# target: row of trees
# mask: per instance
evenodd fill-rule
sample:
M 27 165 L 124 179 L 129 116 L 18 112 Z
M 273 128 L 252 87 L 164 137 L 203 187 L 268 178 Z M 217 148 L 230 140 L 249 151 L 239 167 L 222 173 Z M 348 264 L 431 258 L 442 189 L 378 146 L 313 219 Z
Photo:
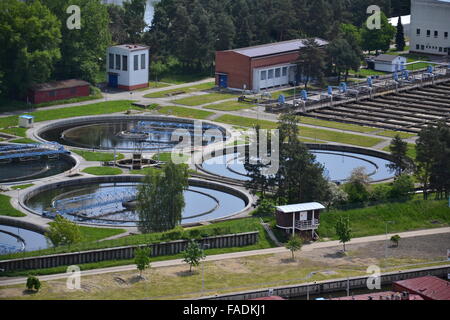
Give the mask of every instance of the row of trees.
M 352 62 L 346 62 L 351 68 L 360 66 L 354 61 L 361 56 L 359 48 L 370 51 L 388 51 L 391 39 L 395 36 L 395 28 L 389 25 L 387 18 L 393 12 L 404 12 L 409 6 L 400 1 L 391 4 L 390 0 L 373 1 L 361 0 L 350 1 L 340 0 L 236 0 L 197 0 L 193 1 L 181 0 L 164 0 L 155 5 L 155 14 L 152 26 L 148 32 L 142 33 L 142 40 L 151 46 L 155 60 L 165 62 L 171 58 L 175 58 L 185 67 L 198 70 L 205 70 L 213 65 L 215 51 L 299 38 L 318 37 L 335 42 L 334 53 L 344 52 L 338 59 Z M 368 6 L 376 4 L 382 9 L 380 30 L 369 30 L 366 25 Z M 357 28 L 353 30 L 350 26 L 361 26 L 361 31 Z M 344 33 L 342 24 L 346 25 Z

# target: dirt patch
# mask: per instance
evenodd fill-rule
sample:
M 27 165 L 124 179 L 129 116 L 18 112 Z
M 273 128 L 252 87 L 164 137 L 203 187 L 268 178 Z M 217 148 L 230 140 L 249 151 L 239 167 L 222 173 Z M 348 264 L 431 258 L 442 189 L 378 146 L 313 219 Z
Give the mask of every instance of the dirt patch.
M 216 261 L 214 264 L 221 270 L 226 272 L 239 273 L 243 274 L 247 273 L 251 273 L 251 270 L 245 265 L 246 263 L 240 259 L 235 259 L 231 260 L 224 260 Z

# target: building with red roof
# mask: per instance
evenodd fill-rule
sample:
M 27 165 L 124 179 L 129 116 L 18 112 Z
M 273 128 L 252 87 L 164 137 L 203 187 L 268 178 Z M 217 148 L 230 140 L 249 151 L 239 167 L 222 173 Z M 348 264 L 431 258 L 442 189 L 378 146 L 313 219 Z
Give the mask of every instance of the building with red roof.
M 68 79 L 70 80 L 54 81 L 44 83 L 36 84 L 29 90 L 28 95 L 28 101 L 34 104 L 38 104 L 53 101 L 73 98 L 86 96 L 90 96 L 90 84 L 86 81 L 74 79 Z
M 423 277 L 405 280 L 397 281 L 393 283 L 393 290 L 401 292 L 408 292 L 411 294 L 416 294 L 421 296 L 425 300 L 450 300 L 450 282 L 447 281 L 434 276 L 426 276 Z

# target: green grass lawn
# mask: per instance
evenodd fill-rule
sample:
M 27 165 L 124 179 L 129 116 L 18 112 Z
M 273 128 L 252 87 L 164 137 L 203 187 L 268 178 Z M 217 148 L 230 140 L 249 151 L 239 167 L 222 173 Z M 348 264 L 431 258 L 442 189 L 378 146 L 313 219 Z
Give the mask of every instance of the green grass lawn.
M 331 121 L 324 120 L 307 117 L 299 117 L 301 123 L 306 124 L 318 126 L 344 130 L 357 132 L 364 133 L 369 133 L 377 130 L 376 129 L 376 128 L 357 125 Z
M 114 161 L 114 153 L 109 153 L 95 152 L 80 150 L 70 150 L 73 152 L 79 155 L 85 159 L 87 161 L 99 161 L 103 162 L 104 161 Z M 117 160 L 121 160 L 125 158 L 124 154 L 118 153 L 116 154 Z
M 230 102 L 226 102 L 217 104 L 213 104 L 202 107 L 206 109 L 207 109 L 223 111 L 236 111 L 244 109 L 249 109 L 255 107 L 256 107 L 256 105 L 235 101 L 228 101 Z
M 167 97 L 167 95 L 174 92 L 178 92 L 183 91 L 187 93 L 199 91 L 209 90 L 215 87 L 215 83 L 213 82 L 206 82 L 208 83 L 204 83 L 196 85 L 188 86 L 181 88 L 166 90 L 156 92 L 145 95 L 144 97 L 149 98 L 162 98 Z
M 127 231 L 125 229 L 103 228 L 89 227 L 83 226 L 79 226 L 82 236 L 83 240 L 87 242 L 96 241 L 114 236 L 120 234 L 124 233 Z
M 150 82 L 149 83 L 149 87 L 145 88 L 141 88 L 133 91 L 144 91 L 159 88 L 163 88 L 170 87 L 172 84 L 165 83 L 152 81 Z
M 233 98 L 237 98 L 237 96 L 233 94 L 221 93 L 211 93 L 207 94 L 197 95 L 185 98 L 174 100 L 171 101 L 174 103 L 190 106 L 196 106 L 214 102 Z
M 212 112 L 187 108 L 176 106 L 165 106 L 158 109 L 157 108 L 158 112 L 163 114 L 170 115 L 178 117 L 186 118 L 201 119 L 205 119 L 210 117 L 214 115 L 214 113 Z
M 14 139 L 9 141 L 13 143 L 28 144 L 32 144 L 41 143 L 39 142 L 38 142 L 32 139 L 28 138 L 20 138 L 18 139 Z
M 164 161 L 162 162 L 167 162 L 171 161 L 172 157 L 172 153 L 168 152 L 164 152 L 166 153 L 155 154 L 152 158 L 153 160 Z M 183 162 L 187 161 L 190 157 L 188 155 L 182 154 L 181 157 Z
M 0 130 L 0 132 L 2 132 L 13 135 L 26 138 L 26 131 L 29 130 L 25 128 L 13 127 L 11 128 L 9 128 Z
M 161 78 L 160 81 L 177 85 L 192 82 L 200 81 L 207 78 L 211 76 L 211 75 L 203 73 L 188 73 L 184 74 L 176 74 L 166 75 Z
M 21 190 L 34 186 L 34 184 L 26 184 L 24 185 L 12 186 L 11 189 L 16 190 Z
M 128 100 L 118 100 L 116 101 L 112 101 L 102 102 L 80 106 L 62 108 L 58 109 L 34 111 L 35 112 L 26 113 L 35 116 L 35 122 L 63 119 L 68 118 L 82 116 L 97 115 L 123 112 L 131 109 L 138 110 L 143 110 L 135 106 L 132 106 L 132 101 Z M 5 129 L 11 127 L 16 127 L 18 123 L 18 116 L 11 116 L 0 118 L 0 129 Z
M 376 138 L 357 135 L 346 133 L 314 128 L 304 127 L 300 126 L 300 136 L 315 140 L 317 139 L 326 141 L 330 141 L 354 145 L 366 147 L 372 147 L 383 141 L 383 139 Z M 252 128 L 258 123 L 263 129 L 276 129 L 278 124 L 275 122 L 264 120 L 259 120 L 251 118 L 242 117 L 230 115 L 224 115 L 214 120 L 221 122 L 228 124 Z
M 107 176 L 118 175 L 123 173 L 121 169 L 117 168 L 109 167 L 88 167 L 90 168 L 85 168 L 82 172 L 93 175 L 100 176 Z
M 353 237 L 360 237 L 383 234 L 386 228 L 385 221 L 394 221 L 395 223 L 389 225 L 389 232 L 401 232 L 419 229 L 445 227 L 450 225 L 450 209 L 446 200 L 440 201 L 436 201 L 430 200 L 426 201 L 422 200 L 413 200 L 405 202 L 384 204 L 365 208 L 342 211 L 336 210 L 322 213 L 319 233 L 322 237 L 337 239 L 335 231 L 335 225 L 338 218 L 341 217 L 349 218 L 352 230 Z
M 10 202 L 10 197 L 6 195 L 0 194 L 0 215 L 6 216 L 17 217 L 22 217 L 26 216 L 25 214 L 13 208 Z

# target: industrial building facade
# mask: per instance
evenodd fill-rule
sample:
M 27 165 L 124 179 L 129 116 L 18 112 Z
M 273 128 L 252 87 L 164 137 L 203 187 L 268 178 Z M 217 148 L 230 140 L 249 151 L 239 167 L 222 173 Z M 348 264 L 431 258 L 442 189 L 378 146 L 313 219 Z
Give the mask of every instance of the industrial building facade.
M 250 90 L 256 92 L 268 88 L 286 85 L 297 80 L 297 70 L 295 62 L 300 58 L 301 47 L 304 47 L 304 38 L 287 41 L 237 49 L 216 52 L 216 85 L 234 90 Z M 320 46 L 325 46 L 328 42 L 317 38 L 316 41 Z
M 119 45 L 108 48 L 107 61 L 108 85 L 113 88 L 117 88 L 129 91 L 148 87 L 149 79 L 149 48 L 145 46 L 130 44 L 126 44 L 124 45 Z
M 410 47 L 410 51 L 414 52 L 441 55 L 450 55 L 450 0 L 412 0 L 411 5 Z

